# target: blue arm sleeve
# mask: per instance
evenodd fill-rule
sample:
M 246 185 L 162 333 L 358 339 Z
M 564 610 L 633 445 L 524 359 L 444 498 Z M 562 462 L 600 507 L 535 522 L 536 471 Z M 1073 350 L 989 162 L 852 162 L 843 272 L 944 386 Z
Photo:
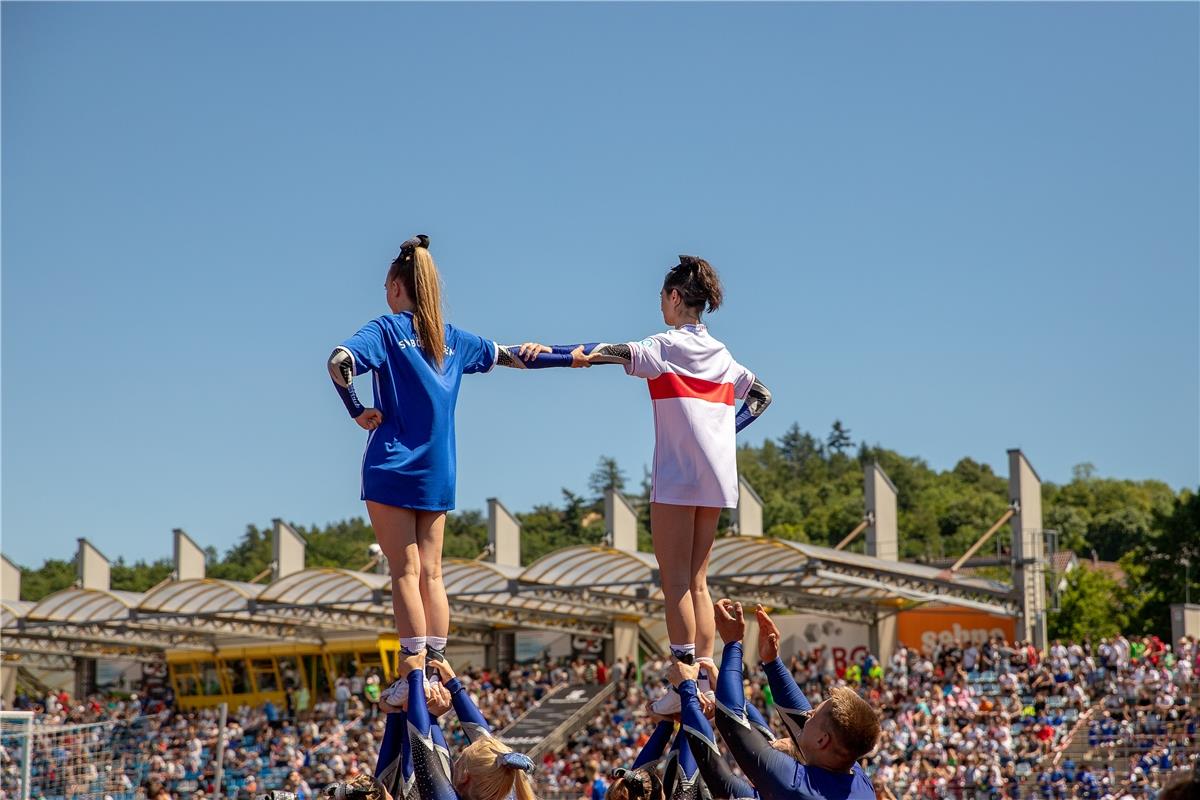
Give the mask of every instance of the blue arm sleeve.
M 423 670 L 415 669 L 408 674 L 408 711 L 409 737 L 412 754 L 415 782 L 417 786 L 420 800 L 458 800 L 448 773 L 446 763 L 438 753 L 432 733 L 433 721 L 426 705 Z
M 745 721 L 745 701 L 743 687 L 743 656 L 742 643 L 736 641 L 725 644 L 719 671 L 715 695 L 717 704 L 733 716 L 741 720 Z
M 552 353 L 539 353 L 534 359 L 527 361 L 519 357 L 514 346 L 510 346 L 513 358 L 519 361 L 526 369 L 563 368 L 570 368 L 572 364 L 571 352 L 576 348 L 582 346 L 585 354 L 589 354 L 599 343 L 582 343 L 584 344 L 551 345 Z
M 374 775 L 394 798 L 402 798 L 407 797 L 413 773 L 412 756 L 407 734 L 407 716 L 404 711 L 388 714 Z
M 445 752 L 448 757 L 449 750 L 443 730 L 437 721 L 437 717 L 432 717 L 431 736 L 434 743 L 435 747 L 439 748 Z
M 676 736 L 673 747 L 678 752 L 678 762 L 680 770 L 680 776 L 684 782 L 695 782 L 698 772 L 698 765 L 688 743 L 686 736 L 681 734 Z
M 745 401 L 735 416 L 735 432 L 740 432 L 757 419 L 757 417 L 751 410 L 750 404 Z
M 632 767 L 634 769 L 658 762 L 666 751 L 674 729 L 674 723 L 670 721 L 663 721 L 658 723 L 649 739 L 643 747 Z
M 787 754 L 774 750 L 766 739 L 745 720 L 740 720 L 727 712 L 724 708 L 718 707 L 716 719 L 718 729 L 735 761 L 756 791 L 756 795 L 764 800 L 796 800 L 810 795 L 798 791 L 798 776 L 802 768 L 800 764 Z
M 756 420 L 769 406 L 772 401 L 772 395 L 765 385 L 755 378 L 743 404 L 735 416 L 735 431 L 740 432 Z
M 791 673 L 779 657 L 773 661 L 763 664 L 774 699 L 775 704 L 782 709 L 796 711 L 807 711 L 812 709 L 811 704 L 799 687 Z
M 567 354 L 555 353 L 540 353 L 533 359 L 529 361 L 521 360 L 526 369 L 564 368 L 571 368 L 572 360 L 568 350 Z
M 751 785 L 735 775 L 723 757 L 717 744 L 715 735 L 701 709 L 695 684 L 689 681 L 681 685 L 680 692 L 682 702 L 680 735 L 687 739 L 689 754 L 695 761 L 706 785 L 715 800 L 731 800 L 735 798 L 754 798 L 758 796 Z M 724 708 L 718 707 L 717 713 L 719 718 L 727 713 Z M 731 724 L 737 725 L 739 721 L 733 720 Z
M 353 384 L 347 387 L 343 387 L 335 381 L 333 383 L 339 396 L 351 417 L 356 419 L 365 411 L 365 407 L 361 403 L 357 397 Z
M 582 346 L 585 354 L 589 354 L 599 343 L 594 342 L 590 343 L 582 343 L 562 345 L 551 345 L 552 353 L 558 355 L 569 355 L 576 348 Z
M 327 360 L 327 370 L 338 394 L 352 418 L 356 418 L 362 414 L 365 409 L 357 398 L 353 382 L 357 362 L 350 350 L 343 346 L 338 346 Z
M 445 687 L 451 694 L 452 702 L 460 724 L 468 740 L 472 743 L 483 736 L 491 735 L 492 729 L 469 695 L 462 683 L 456 676 L 446 683 Z
M 768 741 L 772 741 L 776 738 L 768 723 L 759 710 L 753 703 L 747 702 L 745 705 L 745 712 L 750 724 L 762 733 Z

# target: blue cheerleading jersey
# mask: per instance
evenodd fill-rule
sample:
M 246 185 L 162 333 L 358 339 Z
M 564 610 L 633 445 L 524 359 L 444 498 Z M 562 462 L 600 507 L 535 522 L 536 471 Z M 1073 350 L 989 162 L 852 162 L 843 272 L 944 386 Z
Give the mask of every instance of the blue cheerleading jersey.
M 454 416 L 462 374 L 491 371 L 497 361 L 496 343 L 446 324 L 445 354 L 441 370 L 428 360 L 416 337 L 410 311 L 373 319 L 340 345 L 353 356 L 355 375 L 372 372 L 375 407 L 383 414 L 383 423 L 369 434 L 362 466 L 362 499 L 405 508 L 444 511 L 455 507 L 456 456 Z

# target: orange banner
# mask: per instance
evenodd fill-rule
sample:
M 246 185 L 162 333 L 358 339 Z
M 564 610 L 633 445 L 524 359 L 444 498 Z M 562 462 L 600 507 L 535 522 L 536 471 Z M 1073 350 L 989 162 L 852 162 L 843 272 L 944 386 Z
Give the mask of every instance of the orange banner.
M 1011 643 L 1015 640 L 1016 618 L 988 614 L 984 612 L 947 606 L 927 606 L 916 609 L 900 612 L 897 616 L 897 639 L 900 644 L 922 651 L 931 651 L 940 643 L 948 643 L 952 641 L 981 643 L 991 636 L 1002 636 Z

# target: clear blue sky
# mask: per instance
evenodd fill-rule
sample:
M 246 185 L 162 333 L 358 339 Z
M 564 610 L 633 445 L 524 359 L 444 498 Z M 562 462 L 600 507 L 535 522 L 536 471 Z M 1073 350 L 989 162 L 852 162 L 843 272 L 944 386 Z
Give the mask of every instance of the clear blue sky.
M 948 467 L 966 455 L 1006 472 L 1005 448 L 1022 447 L 1045 480 L 1067 481 L 1073 464 L 1093 461 L 1100 474 L 1197 485 L 1200 393 L 1197 4 L 805 5 L 3 4 L 3 551 L 24 565 L 71 555 L 81 535 L 115 559 L 168 557 L 173 526 L 223 550 L 252 522 L 322 523 L 361 514 L 358 470 L 364 435 L 346 416 L 323 370 L 330 347 L 384 310 L 383 271 L 405 237 L 427 231 L 445 278 L 449 317 L 459 326 L 505 342 L 636 339 L 662 328 L 655 297 L 664 271 L 681 251 L 706 256 L 722 272 L 729 303 L 709 320 L 712 330 L 775 391 L 776 403 L 743 440 L 778 436 L 793 422 L 822 435 L 838 417 L 860 438 Z M 458 407 L 459 508 L 479 508 L 492 495 L 519 511 L 581 489 L 600 454 L 614 455 L 635 480 L 652 456 L 652 421 L 645 386 L 612 368 L 467 377 Z

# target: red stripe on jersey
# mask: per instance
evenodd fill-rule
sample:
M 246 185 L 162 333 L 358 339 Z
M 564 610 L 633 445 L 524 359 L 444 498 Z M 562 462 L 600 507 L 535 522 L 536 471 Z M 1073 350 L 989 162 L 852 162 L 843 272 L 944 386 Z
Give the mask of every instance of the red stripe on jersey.
M 665 373 L 658 377 L 648 380 L 650 395 L 655 400 L 673 398 L 694 398 L 734 406 L 734 387 L 732 383 L 719 383 L 693 377 L 669 373 Z

